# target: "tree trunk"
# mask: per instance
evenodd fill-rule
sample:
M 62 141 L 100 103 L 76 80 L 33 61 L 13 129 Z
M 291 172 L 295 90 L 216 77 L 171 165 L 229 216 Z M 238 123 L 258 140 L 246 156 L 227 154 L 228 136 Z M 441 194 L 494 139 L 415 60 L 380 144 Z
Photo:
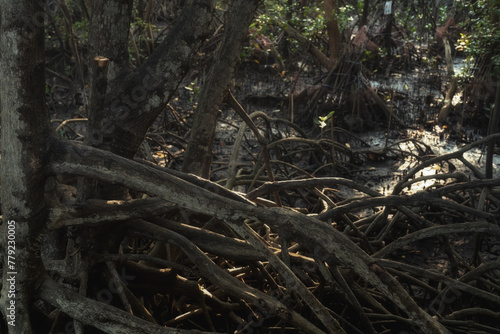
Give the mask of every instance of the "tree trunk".
M 35 297 L 36 287 L 43 273 L 43 267 L 40 257 L 40 239 L 46 223 L 47 210 L 44 198 L 44 187 L 47 175 L 46 162 L 46 155 L 50 142 L 51 135 L 48 112 L 45 106 L 44 47 L 44 3 L 40 1 L 13 1 L 9 0 L 2 3 L 2 20 L 0 46 L 2 52 L 0 64 L 1 98 L 1 147 L 2 151 L 0 176 L 2 181 L 1 194 L 4 256 L 1 301 L 1 309 L 8 324 L 9 333 L 29 334 L 33 332 L 30 315 L 31 303 Z
M 332 69 L 338 57 L 340 51 L 341 41 L 341 36 L 337 18 L 338 10 L 336 0 L 325 0 L 324 5 L 326 25 L 327 25 L 328 39 L 330 55 L 327 66 L 328 70 Z
M 364 0 L 363 5 L 363 9 L 362 16 L 360 20 L 360 24 L 359 28 L 363 27 L 363 26 L 367 25 L 368 19 L 368 13 L 370 2 L 369 0 Z
M 451 53 L 451 49 L 449 41 L 446 35 L 443 37 L 443 41 L 445 49 L 445 53 L 447 68 L 448 75 L 450 76 L 450 86 L 446 94 L 443 107 L 442 107 L 438 116 L 438 123 L 442 124 L 446 123 L 449 113 L 452 107 L 452 100 L 456 93 L 458 86 L 458 78 L 454 74 L 453 61 Z
M 490 114 L 490 118 L 488 128 L 488 135 L 494 134 L 498 132 L 498 125 L 500 118 L 500 82 L 497 82 L 496 93 L 495 99 L 494 108 L 491 109 Z M 496 141 L 493 138 L 488 144 L 486 158 L 486 167 L 485 174 L 486 178 L 493 178 L 493 158 Z
M 165 39 L 141 67 L 130 73 L 122 74 L 109 84 L 114 89 L 109 93 L 105 108 L 106 118 L 103 123 L 103 143 L 102 148 L 128 158 L 133 158 L 149 127 L 171 98 L 183 78 L 189 69 L 192 58 L 201 45 L 210 35 L 210 27 L 213 11 L 215 7 L 215 0 L 194 0 L 187 3 L 176 25 L 169 33 Z
M 108 91 L 112 91 L 113 87 L 109 85 L 110 81 L 118 85 L 119 81 L 115 79 L 126 73 L 129 68 L 128 40 L 133 1 L 112 0 L 114 1 L 93 1 L 92 6 L 92 14 L 89 32 L 89 55 L 88 64 L 90 79 L 90 92 L 89 103 L 87 107 L 87 121 L 86 144 L 99 148 L 103 146 L 103 124 L 105 117 L 105 109 Z M 96 182 L 80 179 L 78 189 L 80 200 L 98 196 L 104 198 L 122 199 L 128 196 L 128 190 L 112 185 L 101 187 L 102 193 L 98 195 Z M 96 57 L 100 57 L 101 61 L 96 61 Z
M 133 0 L 114 0 L 110 1 L 92 1 L 92 14 L 89 35 L 89 64 L 92 74 L 93 66 L 93 59 L 97 56 L 102 56 L 110 59 L 108 79 L 112 81 L 128 68 L 129 61 L 128 46 L 130 23 Z
M 392 12 L 391 10 L 391 14 L 386 15 L 387 17 L 387 22 L 384 30 L 385 42 L 385 48 L 387 49 L 387 53 L 388 57 L 392 57 L 392 36 L 393 16 Z
M 236 0 L 233 4 L 225 27 L 224 40 L 221 47 L 217 53 L 214 63 L 210 69 L 207 79 L 202 88 L 196 114 L 191 136 L 184 159 L 183 167 L 183 171 L 199 175 L 205 178 L 209 178 L 212 159 L 212 150 L 219 111 L 219 108 L 222 103 L 226 93 L 236 65 L 243 41 L 245 37 L 254 13 L 260 1 L 261 0 Z

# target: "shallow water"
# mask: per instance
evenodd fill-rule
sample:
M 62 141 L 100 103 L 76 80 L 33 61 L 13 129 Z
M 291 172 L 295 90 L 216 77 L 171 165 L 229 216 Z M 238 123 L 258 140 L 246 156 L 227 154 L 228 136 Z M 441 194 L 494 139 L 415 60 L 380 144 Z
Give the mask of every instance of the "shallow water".
M 367 162 L 365 170 L 362 174 L 366 180 L 365 184 L 384 194 L 389 194 L 400 179 L 404 175 L 412 168 L 420 163 L 415 157 L 408 156 L 403 159 L 389 160 L 377 162 Z M 449 138 L 449 133 L 446 128 L 435 125 L 432 131 L 422 130 L 406 130 L 405 137 L 412 138 L 430 146 L 435 156 L 438 156 L 454 152 L 466 145 L 466 143 L 460 143 Z M 451 167 L 448 163 L 433 165 L 425 168 L 417 173 L 417 177 L 457 171 L 463 172 L 467 175 L 473 177 L 473 173 L 461 162 L 453 158 Z M 464 153 L 463 157 L 472 164 L 478 168 L 483 174 L 485 171 L 486 147 L 476 147 Z M 370 143 L 374 149 L 380 150 L 386 147 L 386 137 L 382 134 L 378 132 L 363 134 L 361 138 Z M 426 188 L 433 185 L 437 182 L 445 182 L 432 179 L 413 184 L 411 189 L 406 188 L 404 193 L 409 194 Z M 500 156 L 494 154 L 493 165 L 493 177 L 500 177 Z M 412 143 L 401 143 L 400 148 L 407 151 L 415 151 Z M 474 129 L 463 130 L 476 140 L 483 138 L 478 135 L 473 135 Z M 395 138 L 387 141 L 388 146 L 402 139 Z

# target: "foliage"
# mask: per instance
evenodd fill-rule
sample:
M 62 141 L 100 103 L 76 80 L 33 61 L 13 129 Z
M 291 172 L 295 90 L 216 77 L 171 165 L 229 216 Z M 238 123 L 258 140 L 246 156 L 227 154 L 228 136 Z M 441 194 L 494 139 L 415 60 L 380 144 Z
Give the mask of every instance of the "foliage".
M 472 75 L 477 62 L 480 58 L 489 59 L 489 61 L 485 61 L 485 65 L 489 64 L 490 68 L 490 74 L 497 78 L 500 74 L 500 31 L 498 23 L 491 19 L 494 15 L 495 8 L 498 13 L 498 8 L 494 6 L 490 6 L 487 0 L 480 0 L 475 2 L 463 1 L 459 1 L 462 10 L 467 12 L 469 16 L 468 20 L 463 24 L 469 28 L 469 33 L 462 33 L 457 45 L 458 51 L 464 51 L 467 57 L 467 71 L 469 75 Z
M 302 5 L 298 2 L 294 1 L 278 0 L 265 0 L 261 10 L 254 20 L 250 27 L 250 40 L 253 41 L 258 36 L 265 35 L 273 41 L 278 40 L 282 29 L 289 25 L 300 32 L 304 37 L 313 42 L 315 46 L 324 51 L 327 47 L 325 41 L 327 40 L 326 31 L 325 15 L 323 5 L 323 1 L 312 1 L 307 5 Z M 339 8 L 339 12 L 337 18 L 341 31 L 347 27 L 354 19 L 356 9 L 351 5 L 346 5 Z M 242 56 L 249 56 L 256 48 L 255 43 L 251 43 L 245 49 Z M 292 54 L 298 50 L 298 43 L 293 39 L 288 40 Z
M 393 13 L 398 25 L 404 31 L 408 41 L 413 41 L 422 42 L 426 37 L 432 40 L 436 27 L 444 24 L 449 16 L 450 9 L 447 5 L 447 1 L 440 0 L 438 1 L 414 0 L 412 1 L 404 2 L 404 5 L 400 5 L 396 7 L 393 6 Z
M 88 35 L 89 25 L 90 23 L 88 19 L 84 18 L 82 18 L 82 19 L 73 23 L 73 28 L 75 32 L 80 38 L 85 45 L 88 41 Z

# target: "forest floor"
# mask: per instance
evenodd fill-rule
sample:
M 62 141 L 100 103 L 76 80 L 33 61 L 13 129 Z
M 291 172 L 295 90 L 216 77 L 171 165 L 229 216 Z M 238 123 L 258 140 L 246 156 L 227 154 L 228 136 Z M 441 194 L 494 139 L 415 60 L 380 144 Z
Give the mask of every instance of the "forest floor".
M 471 308 L 494 309 L 490 303 L 460 294 L 453 296 L 453 306 L 443 293 L 440 280 L 448 275 L 457 279 L 476 270 L 479 263 L 498 262 L 500 247 L 498 233 L 475 233 L 473 228 L 483 223 L 482 218 L 497 215 L 498 200 L 493 189 L 477 187 L 446 191 L 461 182 L 473 181 L 483 177 L 487 143 L 473 144 L 485 135 L 484 120 L 475 121 L 457 104 L 450 116 L 450 122 L 444 126 L 435 122 L 448 84 L 444 62 L 436 68 L 423 64 L 424 53 L 395 65 L 392 71 L 370 75 L 361 61 L 347 60 L 332 78 L 308 56 L 283 70 L 278 64 L 260 64 L 250 59 L 241 63 L 236 73 L 232 88 L 234 95 L 268 141 L 269 156 L 277 183 L 317 178 L 350 180 L 338 184 L 311 189 L 299 187 L 280 191 L 282 205 L 328 222 L 364 247 L 365 251 L 380 259 L 397 261 L 413 267 L 404 269 L 390 268 L 423 309 L 428 310 L 438 304 L 437 316 L 447 321 L 455 319 L 454 311 Z M 212 180 L 247 196 L 271 179 L 264 171 L 261 148 L 254 135 L 232 109 L 223 104 L 215 139 Z M 138 156 L 166 167 L 180 169 L 200 85 L 203 80 L 203 61 L 199 66 L 186 77 L 177 94 L 149 131 Z M 84 135 L 84 117 L 78 92 L 58 77 L 49 77 L 52 116 L 59 135 L 80 141 Z M 500 271 L 494 267 L 483 276 L 487 291 L 498 295 L 496 283 L 500 278 Z M 451 199 L 448 207 L 419 200 L 418 194 L 433 194 Z M 406 202 L 416 216 L 397 205 L 368 204 L 373 197 Z M 269 243 L 279 247 L 280 241 L 263 227 L 259 233 L 266 236 Z M 493 163 L 494 180 L 500 176 L 500 158 L 495 155 Z M 353 208 L 338 216 L 327 216 L 333 208 Z M 265 206 L 273 206 L 271 195 L 258 196 Z M 465 322 L 453 324 L 463 332 L 470 323 Z M 487 325 L 499 329 L 486 311 Z M 332 123 L 320 121 L 333 111 Z M 381 321 L 381 328 L 391 328 L 390 321 Z M 410 274 L 402 274 L 397 270 L 409 270 Z M 480 231 L 488 231 L 482 224 Z
M 475 141 L 483 138 L 486 130 L 483 122 L 471 120 L 469 115 L 464 114 L 460 94 L 456 97 L 455 108 L 447 125 L 439 125 L 436 120 L 449 82 L 446 76 L 446 65 L 444 61 L 436 68 L 413 64 L 411 69 L 397 70 L 388 77 L 382 73 L 374 75 L 368 82 L 378 95 L 390 97 L 386 102 L 391 106 L 395 116 L 405 123 L 388 125 L 388 119 L 377 110 L 367 109 L 376 113 L 371 116 L 370 124 L 359 127 L 353 126 L 348 121 L 353 111 L 340 107 L 332 101 L 337 92 L 332 92 L 317 107 L 326 115 L 331 108 L 340 108 L 334 115 L 334 124 L 348 132 L 348 148 L 368 153 L 348 170 L 321 170 L 316 166 L 310 168 L 311 156 L 298 153 L 290 162 L 307 170 L 302 176 L 293 175 L 289 179 L 306 177 L 310 175 L 325 177 L 336 176 L 346 177 L 383 195 L 391 195 L 393 189 L 409 171 L 427 159 L 452 153 Z M 249 114 L 263 112 L 270 117 L 291 120 L 291 108 L 287 98 L 292 90 L 296 95 L 318 86 L 318 79 L 325 76 L 318 67 L 306 67 L 282 77 L 276 67 L 248 62 L 241 65 L 236 77 L 234 92 Z M 442 242 L 428 238 L 405 246 L 393 254 L 392 258 L 412 265 L 445 273 L 450 270 L 450 259 Z M 242 121 L 231 109 L 223 106 L 216 136 L 213 180 L 224 184 L 227 177 L 227 168 Z M 500 256 L 500 243 L 497 235 L 484 235 L 481 243 L 469 234 L 449 234 L 449 243 L 466 262 L 475 262 L 475 247 L 479 247 L 481 261 L 497 261 Z M 451 179 L 433 179 L 432 175 L 462 172 L 470 179 L 474 173 L 460 161 L 445 160 L 421 169 L 417 175 L 424 179 L 412 184 L 399 193 L 405 195 L 446 185 Z M 328 126 L 321 130 L 313 120 L 322 114 L 316 110 L 306 117 L 299 110 L 305 106 L 299 104 L 294 111 L 299 125 L 309 137 L 315 140 L 330 137 Z M 240 148 L 238 162 L 242 168 L 241 172 L 250 174 L 259 154 L 258 144 L 254 136 L 248 130 L 244 148 Z M 465 151 L 463 157 L 479 168 L 485 165 L 486 144 Z M 351 188 L 339 186 L 336 190 L 339 201 L 361 195 Z M 495 154 L 493 165 L 493 178 L 500 177 L 500 157 Z M 245 193 L 253 189 L 243 177 L 241 185 L 235 189 Z M 452 223 L 455 218 L 437 210 L 435 214 L 448 223 Z M 279 135 L 275 139 L 298 135 L 292 129 Z M 314 207 L 298 200 L 295 206 Z M 183 92 L 185 99 L 190 97 L 191 90 Z M 462 62 L 459 58 L 455 64 L 458 71 Z

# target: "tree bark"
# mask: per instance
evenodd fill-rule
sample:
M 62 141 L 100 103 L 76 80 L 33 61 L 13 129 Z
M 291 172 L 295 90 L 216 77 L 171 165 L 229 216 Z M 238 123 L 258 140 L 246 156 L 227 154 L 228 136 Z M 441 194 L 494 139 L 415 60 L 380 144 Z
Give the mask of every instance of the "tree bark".
M 338 13 L 337 2 L 336 0 L 325 0 L 324 4 L 325 16 L 326 25 L 327 25 L 328 40 L 330 55 L 327 65 L 327 69 L 330 70 L 333 68 L 338 57 L 340 50 L 341 40 L 341 36 L 337 18 Z
M 201 45 L 210 35 L 210 27 L 213 11 L 215 7 L 215 0 L 194 0 L 187 3 L 176 25 L 169 33 L 165 39 L 141 67 L 130 73 L 122 74 L 109 84 L 116 89 L 109 93 L 105 108 L 106 118 L 103 123 L 103 143 L 102 148 L 128 158 L 133 158 L 149 127 L 171 98 L 183 78 L 189 69 L 192 58 Z
M 43 273 L 43 268 L 40 256 L 40 239 L 46 223 L 47 209 L 44 199 L 44 187 L 47 175 L 46 164 L 46 155 L 51 139 L 49 117 L 45 102 L 44 51 L 44 1 L 15 1 L 7 0 L 2 3 L 2 18 L 0 46 L 2 52 L 0 64 L 1 100 L 1 114 L 2 118 L 1 135 L 1 148 L 2 152 L 0 177 L 2 181 L 1 194 L 3 240 L 4 252 L 3 275 L 1 298 L 1 310 L 7 320 L 9 333 L 29 334 L 33 332 L 31 321 L 31 303 L 36 295 L 36 287 Z
M 182 168 L 184 172 L 188 172 L 201 176 L 205 178 L 209 178 L 212 159 L 212 149 L 214 141 L 216 125 L 219 114 L 219 108 L 222 103 L 234 71 L 243 42 L 254 13 L 260 1 L 261 0 L 235 0 L 231 8 L 227 22 L 225 26 L 224 39 L 222 45 L 216 55 L 214 63 L 211 67 L 206 81 L 202 88 L 193 126 L 190 140 L 186 151 Z
M 384 31 L 385 47 L 387 51 L 388 58 L 392 57 L 392 33 L 393 19 L 393 15 L 391 11 L 391 14 L 386 15 L 387 17 L 387 22 Z M 395 6 L 391 7 L 394 8 L 394 7 Z
M 129 60 L 128 49 L 129 32 L 133 0 L 114 0 L 110 1 L 92 1 L 92 14 L 89 35 L 89 58 L 88 63 L 92 73 L 96 65 L 94 65 L 94 58 L 98 56 L 107 57 L 110 61 L 108 75 L 109 80 L 114 80 L 122 73 L 128 69 Z
M 368 0 L 364 0 L 363 3 L 363 9 L 362 16 L 360 20 L 360 24 L 359 28 L 361 29 L 363 26 L 367 25 L 368 21 L 368 12 L 370 5 L 370 1 Z
M 92 14 L 89 32 L 89 58 L 87 62 L 89 70 L 90 82 L 90 94 L 87 109 L 88 122 L 87 124 L 86 143 L 94 147 L 101 147 L 102 143 L 102 124 L 105 116 L 104 109 L 108 90 L 112 89 L 107 85 L 128 69 L 129 60 L 128 51 L 128 40 L 133 1 L 111 0 L 113 1 L 92 1 Z
M 456 93 L 458 86 L 458 79 L 455 75 L 453 65 L 453 61 L 451 53 L 451 47 L 448 39 L 446 35 L 442 37 L 445 49 L 445 55 L 447 67 L 447 71 L 450 78 L 450 86 L 446 94 L 443 107 L 442 107 L 438 116 L 438 123 L 442 124 L 446 123 L 449 113 L 452 107 L 452 100 Z
M 114 86 L 108 85 L 110 81 L 118 85 L 117 77 L 126 74 L 129 69 L 129 60 L 128 43 L 133 0 L 113 0 L 111 1 L 93 1 L 91 22 L 89 32 L 89 55 L 88 64 L 90 79 L 90 95 L 87 110 L 88 119 L 85 143 L 94 147 L 103 147 L 103 125 L 107 115 L 105 109 L 108 98 L 108 93 L 114 90 Z M 81 203 L 90 198 L 96 198 L 125 199 L 130 197 L 127 189 L 115 185 L 104 183 L 99 184 L 94 180 L 79 178 L 78 183 L 78 193 L 77 200 Z M 113 226 L 108 226 L 89 231 L 85 229 L 76 233 L 70 233 L 77 236 L 75 244 L 77 248 L 85 249 L 90 245 L 86 239 L 91 239 L 95 245 L 106 245 L 111 248 L 110 240 L 115 240 L 117 244 L 121 241 L 121 236 L 117 234 L 116 239 L 108 236 L 115 236 Z M 89 247 L 96 250 L 101 247 Z M 68 249 L 69 253 L 75 250 Z
M 490 118 L 488 128 L 488 135 L 494 134 L 498 132 L 498 125 L 500 118 L 500 82 L 497 82 L 495 102 L 493 107 L 490 112 Z M 486 158 L 486 167 L 485 174 L 486 178 L 493 178 L 493 158 L 496 141 L 493 138 L 488 144 Z

